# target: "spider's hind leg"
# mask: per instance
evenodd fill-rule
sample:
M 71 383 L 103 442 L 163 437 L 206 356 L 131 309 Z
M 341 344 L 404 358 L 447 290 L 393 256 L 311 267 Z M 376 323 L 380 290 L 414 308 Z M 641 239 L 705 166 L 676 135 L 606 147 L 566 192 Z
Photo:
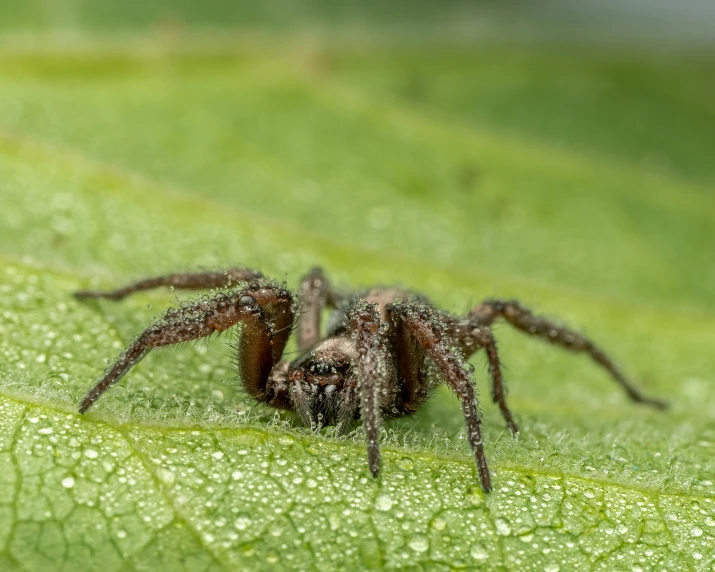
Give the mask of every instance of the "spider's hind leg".
M 468 315 L 484 325 L 489 326 L 498 318 L 503 318 L 515 328 L 529 335 L 533 335 L 570 351 L 584 353 L 609 373 L 612 378 L 622 387 L 631 400 L 661 409 L 667 408 L 667 402 L 646 396 L 630 382 L 605 352 L 597 346 L 587 337 L 571 329 L 561 326 L 546 318 L 534 315 L 530 310 L 514 300 L 504 300 L 490 299 L 473 309 Z
M 520 431 L 506 402 L 506 389 L 496 342 L 490 327 L 482 324 L 478 320 L 468 317 L 455 319 L 450 317 L 448 321 L 449 334 L 457 345 L 461 348 L 466 359 L 479 350 L 484 349 L 487 355 L 490 376 L 492 383 L 491 394 L 493 402 L 497 404 L 508 427 L 514 435 Z
M 332 288 L 321 267 L 315 267 L 301 279 L 299 294 L 299 313 L 296 328 L 296 337 L 298 350 L 303 351 L 315 344 L 321 339 L 320 325 L 321 317 L 321 312 L 324 307 L 336 307 L 339 301 L 339 296 Z

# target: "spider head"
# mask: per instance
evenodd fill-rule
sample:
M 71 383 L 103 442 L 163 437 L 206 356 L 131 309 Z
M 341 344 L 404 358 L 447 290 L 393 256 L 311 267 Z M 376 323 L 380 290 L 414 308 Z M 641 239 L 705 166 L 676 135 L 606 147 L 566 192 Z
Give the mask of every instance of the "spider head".
M 353 372 L 353 364 L 358 356 L 353 343 L 346 338 L 331 338 L 320 343 L 290 365 L 288 376 L 290 387 L 291 400 L 294 408 L 305 424 L 309 426 L 317 425 L 328 426 L 350 421 L 354 418 L 357 408 L 357 396 Z

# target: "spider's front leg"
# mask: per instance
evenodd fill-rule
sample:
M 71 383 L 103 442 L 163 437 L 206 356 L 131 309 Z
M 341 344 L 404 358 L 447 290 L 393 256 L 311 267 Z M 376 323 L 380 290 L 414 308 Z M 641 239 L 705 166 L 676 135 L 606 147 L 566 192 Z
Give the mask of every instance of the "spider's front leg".
M 483 448 L 483 441 L 481 433 L 481 420 L 475 390 L 461 354 L 452 350 L 443 338 L 445 328 L 444 319 L 435 309 L 428 305 L 409 303 L 411 304 L 395 304 L 392 309 L 397 336 L 405 342 L 405 349 L 412 344 L 414 348 L 412 352 L 414 356 L 419 356 L 421 349 L 432 360 L 445 380 L 460 400 L 465 420 L 468 440 L 475 457 L 482 487 L 485 492 L 492 491 L 491 478 Z
M 224 331 L 239 323 L 243 324 L 237 346 L 239 353 L 239 374 L 246 389 L 255 398 L 265 401 L 276 397 L 266 394 L 266 385 L 274 365 L 279 361 L 290 333 L 294 315 L 293 300 L 289 291 L 273 283 L 260 282 L 236 291 L 222 292 L 177 309 L 171 309 L 155 324 L 145 330 L 107 371 L 104 376 L 82 401 L 79 408 L 80 413 L 86 412 L 104 391 L 119 380 L 152 349 L 204 338 Z
M 381 461 L 379 445 L 379 432 L 381 421 L 381 376 L 386 375 L 386 357 L 384 349 L 384 340 L 380 330 L 380 315 L 376 305 L 364 302 L 357 302 L 347 311 L 347 323 L 354 336 L 358 353 L 358 391 L 360 398 L 360 413 L 367 440 L 368 463 L 371 473 L 375 477 L 379 474 Z

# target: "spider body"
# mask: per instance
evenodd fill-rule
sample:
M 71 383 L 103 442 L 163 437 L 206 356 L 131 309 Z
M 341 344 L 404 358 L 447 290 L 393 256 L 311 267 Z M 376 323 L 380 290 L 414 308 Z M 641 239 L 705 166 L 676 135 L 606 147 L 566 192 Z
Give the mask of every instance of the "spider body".
M 294 411 L 307 426 L 337 425 L 344 433 L 358 419 L 362 421 L 367 439 L 368 466 L 374 477 L 380 472 L 379 430 L 382 419 L 410 414 L 420 409 L 437 383 L 445 382 L 460 399 L 466 426 L 467 438 L 474 453 L 483 490 L 491 491 L 491 479 L 483 449 L 480 416 L 468 358 L 483 348 L 488 358 L 493 397 L 512 433 L 519 431 L 507 404 L 499 357 L 490 326 L 500 318 L 520 330 L 572 351 L 586 353 L 618 382 L 632 400 L 662 408 L 665 403 L 643 396 L 621 373 L 607 355 L 585 336 L 535 315 L 516 301 L 487 300 L 461 317 L 437 309 L 421 295 L 399 288 L 375 288 L 347 296 L 332 289 L 322 271 L 316 267 L 303 278 L 297 297 L 280 284 L 266 280 L 255 270 L 236 268 L 224 272 L 180 273 L 143 280 L 110 292 L 84 291 L 74 294 L 78 299 L 103 298 L 118 300 L 132 293 L 161 286 L 184 289 L 223 288 L 216 293 L 167 312 L 164 317 L 141 333 L 89 392 L 79 407 L 84 414 L 107 388 L 116 382 L 152 349 L 211 336 L 239 325 L 236 343 L 238 374 L 247 392 L 257 400 L 277 408 Z M 291 331 L 295 330 L 299 355 L 291 361 L 282 359 Z M 327 307 L 334 309 L 325 334 L 321 334 L 321 312 Z

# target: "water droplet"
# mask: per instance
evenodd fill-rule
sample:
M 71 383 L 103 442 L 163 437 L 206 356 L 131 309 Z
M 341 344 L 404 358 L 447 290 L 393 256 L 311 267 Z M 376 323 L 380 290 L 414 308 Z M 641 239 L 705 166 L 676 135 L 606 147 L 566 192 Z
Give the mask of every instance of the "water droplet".
M 471 487 L 467 493 L 466 499 L 468 503 L 472 506 L 480 506 L 484 501 L 481 490 L 476 487 Z
M 234 523 L 234 527 L 238 530 L 242 531 L 247 529 L 251 524 L 251 519 L 246 516 L 239 516 Z
M 217 451 L 211 454 L 211 455 L 214 459 L 219 460 L 223 458 L 224 454 L 222 451 Z
M 411 459 L 407 458 L 404 458 L 399 461 L 398 462 L 398 467 L 404 471 L 410 471 L 413 469 L 414 465 Z
M 416 535 L 408 542 L 408 546 L 414 551 L 420 553 L 427 551 L 429 548 L 429 542 L 427 538 L 421 535 Z
M 339 529 L 340 523 L 341 521 L 339 516 L 335 514 L 332 514 L 328 516 L 328 521 L 331 531 L 336 531 Z
M 496 527 L 497 534 L 504 536 L 511 534 L 511 528 L 508 522 L 502 519 L 498 518 L 495 523 Z
M 394 503 L 391 497 L 385 494 L 380 494 L 376 499 L 375 504 L 375 508 L 381 511 L 389 511 L 392 507 Z
M 447 522 L 441 518 L 435 518 L 435 519 L 432 524 L 433 528 L 437 530 L 441 531 L 445 529 L 447 525 Z
M 480 544 L 476 544 L 471 547 L 470 553 L 473 558 L 479 561 L 487 560 L 488 554 L 484 548 Z
M 697 527 L 692 528 L 690 532 L 691 536 L 695 537 L 699 537 L 702 536 L 703 532 L 704 531 L 700 528 L 696 526 Z
M 561 567 L 557 564 L 550 564 L 546 566 L 545 565 L 544 572 L 559 572 Z
M 75 483 L 75 479 L 74 478 L 70 476 L 71 477 L 67 477 L 61 481 L 61 483 L 64 488 L 68 488 L 68 489 L 73 487 Z
M 162 468 L 159 468 L 156 472 L 158 478 L 165 484 L 170 485 L 174 483 L 175 477 L 174 473 L 170 470 Z
M 98 457 L 98 455 L 99 455 L 97 451 L 92 449 L 88 449 L 84 451 L 84 455 L 88 458 L 90 459 L 94 459 Z

